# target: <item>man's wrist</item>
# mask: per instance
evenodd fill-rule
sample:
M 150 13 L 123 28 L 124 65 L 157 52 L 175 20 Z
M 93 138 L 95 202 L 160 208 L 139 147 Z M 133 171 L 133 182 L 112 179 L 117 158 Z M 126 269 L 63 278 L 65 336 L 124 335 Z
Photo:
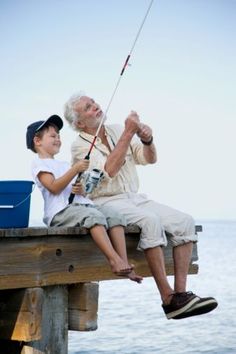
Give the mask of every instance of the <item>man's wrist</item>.
M 140 139 L 143 145 L 147 145 L 148 146 L 152 144 L 153 142 L 153 136 L 152 136 L 149 141 L 145 141 L 141 139 Z

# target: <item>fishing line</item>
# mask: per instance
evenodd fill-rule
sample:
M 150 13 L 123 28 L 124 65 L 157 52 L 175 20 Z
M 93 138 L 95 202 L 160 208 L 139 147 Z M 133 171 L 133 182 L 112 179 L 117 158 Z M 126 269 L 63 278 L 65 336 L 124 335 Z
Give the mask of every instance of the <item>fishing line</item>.
M 146 12 L 146 13 L 140 26 L 137 33 L 129 53 L 125 61 L 121 71 L 118 79 L 107 106 L 100 123 L 98 127 L 90 147 L 85 159 L 89 160 L 91 152 L 94 146 L 99 133 L 102 126 L 105 120 L 107 114 L 112 102 L 120 83 L 122 77 L 128 65 L 129 61 L 129 60 L 134 49 L 141 32 L 152 5 L 154 1 L 155 0 L 151 0 Z M 69 197 L 69 203 L 70 205 L 73 201 L 75 195 L 72 192 Z M 76 182 L 78 182 L 80 178 L 82 173 L 79 173 Z

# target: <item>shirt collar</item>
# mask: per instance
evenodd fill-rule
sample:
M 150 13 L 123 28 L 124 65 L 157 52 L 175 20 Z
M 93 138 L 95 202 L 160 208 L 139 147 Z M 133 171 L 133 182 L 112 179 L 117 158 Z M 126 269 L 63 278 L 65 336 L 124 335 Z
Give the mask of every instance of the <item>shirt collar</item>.
M 103 145 L 100 137 L 98 137 L 96 138 L 95 147 L 98 149 L 103 152 L 107 154 L 109 153 L 109 151 L 105 145 Z M 94 138 L 94 135 L 89 134 L 83 131 L 79 132 L 79 134 L 80 137 L 88 142 L 92 143 Z M 106 126 L 104 126 L 105 130 L 105 134 L 106 136 L 111 149 L 111 150 L 114 149 L 115 144 Z

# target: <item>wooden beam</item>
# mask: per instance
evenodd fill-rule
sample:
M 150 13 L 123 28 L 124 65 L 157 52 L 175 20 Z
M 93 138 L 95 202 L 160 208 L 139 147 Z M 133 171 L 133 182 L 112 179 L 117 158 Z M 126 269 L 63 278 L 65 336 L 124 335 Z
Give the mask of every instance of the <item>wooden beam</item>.
M 40 288 L 36 288 L 32 289 L 28 289 L 6 290 L 0 292 L 0 339 L 7 339 L 24 341 L 37 340 L 41 338 L 41 328 L 42 310 L 43 290 Z
M 68 287 L 68 313 L 69 317 L 68 321 L 69 325 L 69 330 L 82 331 L 91 331 L 97 329 L 97 321 L 98 305 L 99 283 L 89 282 L 91 283 L 82 283 L 73 285 Z
M 7 229 L 1 230 L 0 243 L 0 289 L 27 288 L 54 285 L 106 280 L 118 279 L 111 271 L 106 259 L 97 247 L 86 229 L 76 228 L 29 228 L 25 229 Z M 143 277 L 150 276 L 150 272 L 145 259 L 144 254 L 136 249 L 139 239 L 139 234 L 140 230 L 135 226 L 130 226 L 126 228 L 126 240 L 128 256 L 131 263 L 135 264 L 137 270 Z M 166 246 L 164 250 L 167 272 L 168 276 L 173 274 L 172 246 Z M 198 258 L 197 253 L 197 247 L 195 243 L 191 263 L 195 262 Z M 197 273 L 197 266 L 190 265 L 190 273 Z

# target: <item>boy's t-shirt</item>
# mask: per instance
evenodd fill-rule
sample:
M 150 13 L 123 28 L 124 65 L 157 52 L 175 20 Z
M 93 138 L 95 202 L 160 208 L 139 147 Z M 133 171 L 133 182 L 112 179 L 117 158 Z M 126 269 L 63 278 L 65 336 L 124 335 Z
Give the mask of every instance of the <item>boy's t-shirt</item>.
M 64 175 L 71 167 L 68 162 L 48 158 L 46 159 L 42 159 L 37 157 L 32 163 L 32 175 L 35 182 L 40 190 L 43 196 L 44 200 L 44 215 L 43 220 L 46 225 L 49 226 L 53 217 L 67 206 L 68 206 L 68 199 L 72 190 L 72 185 L 75 181 L 76 177 L 72 180 L 62 192 L 58 194 L 53 194 L 47 189 L 42 185 L 38 178 L 38 174 L 41 172 L 47 172 L 53 174 L 56 179 Z M 73 203 L 88 204 L 93 204 L 93 202 L 89 199 L 80 195 L 75 195 Z

